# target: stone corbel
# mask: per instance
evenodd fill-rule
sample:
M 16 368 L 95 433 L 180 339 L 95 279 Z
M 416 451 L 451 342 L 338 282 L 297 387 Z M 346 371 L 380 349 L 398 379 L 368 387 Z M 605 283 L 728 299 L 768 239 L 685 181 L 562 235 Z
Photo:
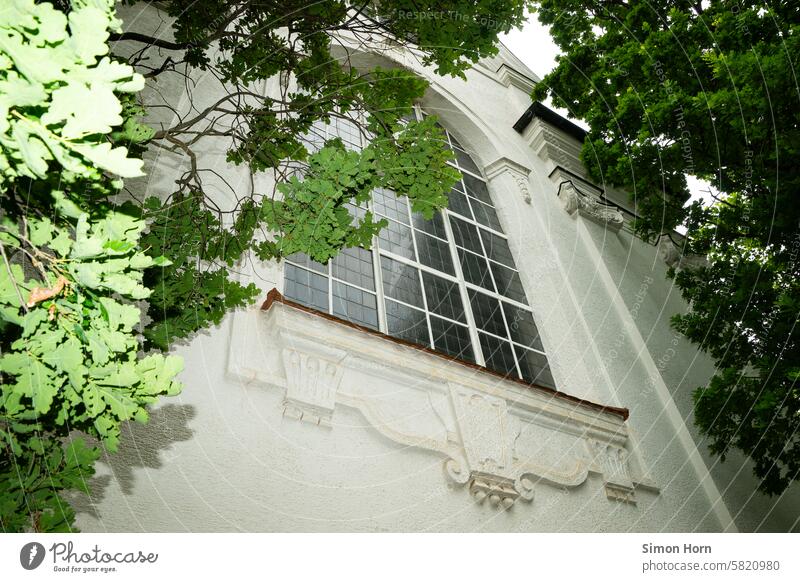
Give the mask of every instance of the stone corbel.
M 634 495 L 634 483 L 631 477 L 628 464 L 628 454 L 625 449 L 617 445 L 592 439 L 587 439 L 587 447 L 592 460 L 592 467 L 594 471 L 602 475 L 606 494 L 609 499 L 634 504 L 636 503 Z
M 500 175 L 506 173 L 514 180 L 524 200 L 527 204 L 531 204 L 531 196 L 528 185 L 529 184 L 528 177 L 531 170 L 508 158 L 503 157 L 496 160 L 490 164 L 485 169 L 487 179 L 491 180 Z
M 287 382 L 284 404 L 284 416 L 323 426 L 329 426 L 336 404 L 336 396 L 344 370 L 341 363 L 346 354 L 344 351 L 305 341 L 294 341 L 282 349 L 281 355 Z
M 617 231 L 624 225 L 624 219 L 622 213 L 612 207 L 603 204 L 596 198 L 578 190 L 571 181 L 565 181 L 560 184 L 558 195 L 563 207 L 567 213 L 574 217 L 579 215 L 608 228 Z
M 658 244 L 661 257 L 668 266 L 677 270 L 698 268 L 708 266 L 708 260 L 705 256 L 691 254 L 689 255 L 682 253 L 681 249 L 667 236 L 662 236 Z

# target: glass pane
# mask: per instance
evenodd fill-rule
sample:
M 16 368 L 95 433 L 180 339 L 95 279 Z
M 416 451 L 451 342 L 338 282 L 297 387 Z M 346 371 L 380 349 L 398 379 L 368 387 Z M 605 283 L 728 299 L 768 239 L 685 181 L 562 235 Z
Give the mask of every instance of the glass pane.
M 432 315 L 430 317 L 435 349 L 448 355 L 474 363 L 475 360 L 468 329 L 466 326 L 447 321 Z
M 393 191 L 381 189 L 376 189 L 373 193 L 373 197 L 374 211 L 386 217 L 397 220 L 405 224 L 409 224 L 408 205 L 407 197 L 397 197 Z
M 476 198 L 486 203 L 491 205 L 493 204 L 491 199 L 485 182 L 484 181 L 464 173 L 462 177 L 467 194 Z
M 479 332 L 480 340 L 486 367 L 493 370 L 509 376 L 517 378 L 519 377 L 515 363 L 514 357 L 510 342 L 504 341 Z
M 386 299 L 386 314 L 388 330 L 389 335 L 409 341 L 418 344 L 431 347 L 426 317 L 424 311 L 415 309 L 399 303 Z
M 515 264 L 506 239 L 482 229 L 481 228 L 480 233 L 488 257 L 505 265 L 510 267 L 515 268 Z
M 459 248 L 457 251 L 461 265 L 465 280 L 470 283 L 492 291 L 495 290 L 490 274 L 489 267 L 487 260 L 474 254 Z
M 448 209 L 452 211 L 468 218 L 472 218 L 471 211 L 467 201 L 467 197 L 462 193 L 454 189 L 450 193 L 448 196 L 449 201 L 448 205 Z
M 544 351 L 537 327 L 530 311 L 513 306 L 507 303 L 503 303 L 503 307 L 511 336 L 513 341 L 538 350 Z
M 355 323 L 378 330 L 377 304 L 375 295 L 348 285 L 335 281 L 333 281 L 333 314 Z
M 381 256 L 381 266 L 383 289 L 385 295 L 416 306 L 422 307 L 424 306 L 419 276 L 418 269 L 387 257 Z
M 428 310 L 439 315 L 462 322 L 466 322 L 463 304 L 460 293 L 458 284 L 454 282 L 436 276 L 429 273 L 423 272 L 422 274 L 427 302 Z
M 502 337 L 507 337 L 507 333 L 504 322 L 499 300 L 479 292 L 472 290 L 468 290 L 472 311 L 478 328 Z
M 480 172 L 477 166 L 470 156 L 464 151 L 460 149 L 456 148 L 453 150 L 456 155 L 457 161 L 461 168 L 474 173 L 480 176 Z
M 546 357 L 542 354 L 516 346 L 513 347 L 519 359 L 522 378 L 529 382 L 555 389 L 555 383 L 551 373 Z
M 410 227 L 399 223 L 393 220 L 389 220 L 387 226 L 381 230 L 378 236 L 380 243 L 380 248 L 404 257 L 415 259 L 415 255 L 413 246 L 412 231 Z
M 331 273 L 333 277 L 343 280 L 358 286 L 375 291 L 374 274 L 374 270 L 372 260 L 372 252 L 361 248 L 357 247 L 355 248 L 343 249 L 331 262 Z
M 420 262 L 439 271 L 445 272 L 452 275 L 456 275 L 450 252 L 450 247 L 448 243 L 416 231 L 415 233 Z
M 343 205 L 348 211 L 348 212 L 354 219 L 358 219 L 357 221 L 355 220 L 353 222 L 359 221 L 364 218 L 366 213 L 366 209 L 355 205 L 351 203 L 347 203 Z
M 421 213 L 412 213 L 412 223 L 414 227 L 429 234 L 433 235 L 446 240 L 447 239 L 447 235 L 443 219 L 441 212 L 436 212 L 431 220 L 426 220 Z
M 326 264 L 319 263 L 313 260 L 307 255 L 304 253 L 295 253 L 286 257 L 286 260 L 314 271 L 325 274 L 329 272 Z
M 323 276 L 287 263 L 285 266 L 285 282 L 284 295 L 288 298 L 304 305 L 318 309 L 327 313 L 328 311 L 328 278 Z
M 362 142 L 362 135 L 360 129 L 353 121 L 348 119 L 336 118 L 333 122 L 333 126 L 330 128 L 334 134 L 341 138 L 344 143 L 348 146 L 352 146 L 347 149 L 360 149 Z
M 473 198 L 468 198 L 476 221 L 482 224 L 500 232 L 504 232 L 501 226 L 495 210 L 493 207 L 482 203 Z
M 490 266 L 497 286 L 497 291 L 506 297 L 527 305 L 527 299 L 518 273 L 494 262 L 490 262 Z
M 453 235 L 456 245 L 460 246 L 483 256 L 483 251 L 481 245 L 477 227 L 464 221 L 451 216 L 451 225 L 453 229 Z

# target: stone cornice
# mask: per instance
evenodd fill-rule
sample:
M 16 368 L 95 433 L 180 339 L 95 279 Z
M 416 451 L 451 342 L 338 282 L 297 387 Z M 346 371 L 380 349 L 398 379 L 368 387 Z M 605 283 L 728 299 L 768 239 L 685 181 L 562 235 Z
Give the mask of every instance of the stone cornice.
M 374 430 L 395 442 L 443 456 L 445 475 L 453 484 L 465 486 L 478 502 L 487 502 L 508 510 L 519 499 L 531 502 L 537 482 L 575 488 L 586 482 L 590 474 L 600 475 L 609 499 L 634 503 L 634 489 L 654 487 L 628 460 L 627 410 L 584 401 L 557 391 L 524 383 L 336 318 L 286 300 L 274 289 L 262 308 L 259 325 L 280 357 L 265 357 L 253 350 L 238 361 L 236 373 L 267 380 L 268 385 L 285 388 L 284 416 L 335 429 L 335 411 L 340 405 L 358 409 Z

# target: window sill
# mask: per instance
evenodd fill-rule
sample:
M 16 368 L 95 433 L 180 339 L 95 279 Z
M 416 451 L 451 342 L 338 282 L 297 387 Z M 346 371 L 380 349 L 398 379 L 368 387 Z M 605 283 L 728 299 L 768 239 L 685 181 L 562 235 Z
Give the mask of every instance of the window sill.
M 629 411 L 583 400 L 551 389 L 530 384 L 339 319 L 287 300 L 273 289 L 260 311 L 239 312 L 239 323 L 235 319 L 228 371 L 252 389 L 261 386 L 283 390 L 283 418 L 316 424 L 326 430 L 337 431 L 335 412 L 342 406 L 358 410 L 367 421 L 367 426 L 395 443 L 442 456 L 446 477 L 457 485 L 465 486 L 480 504 L 485 501 L 508 510 L 517 500 L 532 501 L 535 485 L 548 484 L 560 487 L 577 487 L 586 482 L 590 474 L 599 475 L 609 499 L 636 504 L 634 493 L 640 489 L 658 491 L 650 479 L 645 477 L 629 443 L 626 421 Z

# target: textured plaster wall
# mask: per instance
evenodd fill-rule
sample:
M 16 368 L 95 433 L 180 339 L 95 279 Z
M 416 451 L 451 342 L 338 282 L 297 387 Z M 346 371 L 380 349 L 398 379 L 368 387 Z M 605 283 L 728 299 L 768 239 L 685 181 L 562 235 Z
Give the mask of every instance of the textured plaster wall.
M 279 364 L 257 307 L 233 316 L 174 351 L 185 358 L 184 392 L 158 405 L 149 425 L 127 427 L 120 453 L 100 462 L 91 499 L 79 497 L 79 527 L 88 531 L 721 531 L 732 514 L 741 530 L 789 528 L 798 513 L 797 496 L 784 498 L 772 512 L 773 502 L 753 493 L 753 484 L 738 458 L 721 467 L 695 448 L 696 431 L 692 428 L 690 391 L 710 376 L 711 363 L 669 329 L 668 316 L 685 308 L 654 248 L 623 232 L 615 233 L 563 211 L 549 176 L 553 164 L 537 156 L 512 126 L 527 104 L 524 91 L 501 84 L 491 71 L 478 68 L 469 72 L 466 81 L 434 78 L 423 106 L 440 116 L 484 167 L 502 158 L 531 172 L 526 184 L 532 203 L 526 204 L 518 179 L 505 170 L 490 180 L 490 187 L 538 321 L 559 390 L 601 403 L 629 408 L 630 453 L 638 470 L 649 475 L 661 492 L 636 491 L 637 505 L 608 500 L 597 475 L 573 490 L 538 484 L 533 504 L 519 502 L 508 512 L 475 503 L 466 490 L 449 486 L 443 475 L 441 455 L 396 443 L 383 436 L 355 409 L 337 405 L 330 429 L 282 417 L 284 389 L 268 385 L 269 379 L 239 377 L 235 360 L 240 345 L 263 358 L 265 369 Z M 223 143 L 204 152 L 204 162 L 224 175 L 234 190 L 219 181 L 211 188 L 223 206 L 251 187 L 246 174 L 225 164 Z M 160 153 L 147 178 L 131 185 L 152 194 L 170 192 L 186 160 Z M 265 291 L 283 285 L 280 265 L 242 267 Z M 212 102 L 219 88 L 203 77 L 192 93 L 202 102 Z M 156 27 L 159 19 L 150 7 L 123 14 Z M 183 83 L 165 78 L 160 91 L 185 96 Z M 401 382 L 383 380 L 374 390 L 404 390 Z M 261 178 L 257 189 L 270 183 Z

